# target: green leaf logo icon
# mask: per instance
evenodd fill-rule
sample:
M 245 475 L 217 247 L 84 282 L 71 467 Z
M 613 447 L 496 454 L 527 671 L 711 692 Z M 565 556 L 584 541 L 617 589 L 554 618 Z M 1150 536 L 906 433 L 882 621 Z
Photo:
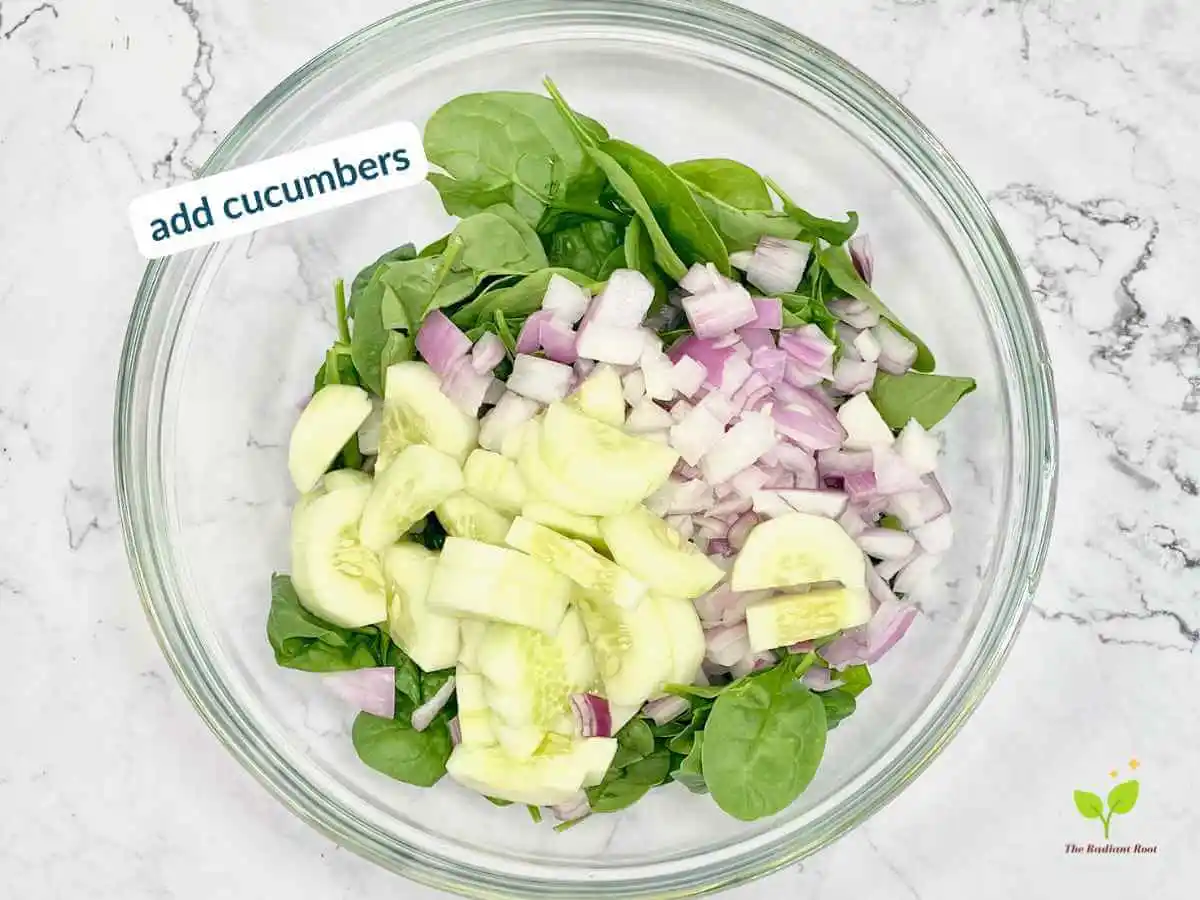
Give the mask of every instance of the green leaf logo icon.
M 1136 779 L 1117 784 L 1108 795 L 1108 803 L 1110 814 L 1127 814 L 1134 808 L 1139 794 L 1139 783 Z
M 1083 817 L 1089 819 L 1103 818 L 1104 812 L 1104 804 L 1100 797 L 1095 794 L 1077 789 L 1074 793 L 1074 801 L 1078 810 Z

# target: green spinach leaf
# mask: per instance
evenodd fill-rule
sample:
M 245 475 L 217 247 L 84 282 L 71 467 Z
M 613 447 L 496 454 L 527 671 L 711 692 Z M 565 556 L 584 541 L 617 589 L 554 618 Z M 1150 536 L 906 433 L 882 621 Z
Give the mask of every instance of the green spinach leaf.
M 935 366 L 935 358 L 923 341 L 901 323 L 857 272 L 848 251 L 843 246 L 830 246 L 818 251 L 817 258 L 823 270 L 828 273 L 835 286 L 846 294 L 867 304 L 917 345 L 918 353 L 913 368 L 920 372 L 932 372 Z
M 619 730 L 616 736 L 618 744 L 611 766 L 613 768 L 623 768 L 648 756 L 654 751 L 655 741 L 650 725 L 645 719 L 636 716 Z
M 672 779 L 684 785 L 691 793 L 704 794 L 710 792 L 704 778 L 702 761 L 705 736 L 704 731 L 695 733 L 693 742 L 681 763 L 671 774 Z
M 664 747 L 624 767 L 611 767 L 600 784 L 586 789 L 591 809 L 595 813 L 612 812 L 627 808 L 639 800 L 653 787 L 662 783 L 668 778 L 670 769 L 670 752 Z
M 389 263 L 408 260 L 416 257 L 417 253 L 412 243 L 406 243 L 384 253 L 373 262 L 360 270 L 352 281 L 348 309 L 352 315 L 356 302 L 356 297 L 366 288 L 375 272 L 380 266 Z
M 667 302 L 669 289 L 666 279 L 654 258 L 654 249 L 647 230 L 641 219 L 634 216 L 627 226 L 623 247 L 624 255 L 624 263 L 627 268 L 641 272 L 653 286 L 655 290 L 655 298 L 647 313 L 652 314 Z M 608 272 L 606 278 L 612 273 Z
M 924 428 L 931 428 L 947 416 L 960 399 L 976 389 L 975 379 L 968 377 L 957 377 L 909 372 L 898 377 L 880 371 L 870 392 L 870 398 L 885 421 L 894 429 L 900 429 L 911 419 L 916 419 Z
M 718 232 L 729 252 L 753 250 L 763 236 L 794 239 L 801 237 L 802 228 L 787 213 L 771 210 L 745 210 L 731 205 L 693 185 L 692 190 L 699 207 Z
M 278 665 L 310 672 L 332 672 L 374 667 L 379 665 L 374 652 L 379 636 L 378 628 L 346 629 L 329 623 L 310 613 L 301 605 L 290 576 L 276 573 L 271 578 L 272 600 L 267 622 L 267 636 Z
M 853 714 L 856 709 L 856 701 L 854 695 L 845 690 L 839 688 L 822 692 L 818 695 L 823 706 L 826 719 L 826 726 L 829 731 L 836 727 L 839 723 Z
M 598 281 L 606 260 L 617 249 L 621 247 L 625 239 L 624 231 L 616 224 L 603 220 L 592 219 L 581 221 L 573 225 L 554 232 L 547 239 L 547 254 L 550 266 L 571 269 Z
M 393 331 L 383 325 L 383 304 L 399 306 L 400 302 L 392 287 L 382 280 L 390 266 L 386 264 L 377 269 L 355 303 L 354 321 L 350 348 L 352 361 L 363 385 L 379 396 L 383 394 L 383 358 L 385 354 L 394 361 L 411 357 L 413 342 L 410 334 Z M 407 261 L 390 265 L 409 265 Z
M 455 267 L 465 268 L 475 273 L 478 279 L 488 273 L 523 274 L 546 268 L 548 264 L 544 248 L 536 233 L 514 208 L 506 204 L 496 204 L 461 221 L 451 234 L 463 241 L 463 251 Z
M 783 665 L 734 683 L 716 699 L 704 731 L 702 766 L 705 780 L 719 808 L 736 818 L 748 821 L 777 813 L 788 806 L 812 781 L 824 751 L 826 727 L 823 703 L 814 693 L 794 681 L 793 667 Z
M 433 786 L 444 774 L 452 746 L 446 719 L 440 713 L 424 731 L 415 731 L 406 715 L 392 720 L 361 712 L 355 719 L 352 729 L 352 741 L 360 759 L 370 767 L 397 780 L 423 787 Z
M 795 204 L 779 185 L 770 179 L 766 179 L 767 184 L 780 198 L 786 214 L 798 223 L 804 233 L 817 237 L 833 245 L 841 245 L 851 238 L 857 229 L 859 221 L 857 213 L 852 211 L 847 213 L 847 219 L 843 222 L 815 216 Z
M 868 666 L 863 664 L 846 667 L 835 675 L 843 683 L 839 689 L 856 697 L 872 685 L 873 681 Z
M 673 164 L 671 168 L 691 185 L 723 203 L 741 210 L 773 210 L 773 202 L 767 184 L 761 175 L 753 169 L 735 160 L 720 158 L 707 158 L 691 160 Z
M 510 318 L 525 317 L 540 309 L 550 279 L 557 274 L 585 287 L 592 288 L 595 284 L 589 276 L 569 269 L 559 268 L 546 268 L 525 277 L 511 286 L 488 290 L 455 311 L 451 316 L 454 323 L 465 329 L 470 329 L 482 323 L 494 321 L 494 312 L 500 311 Z

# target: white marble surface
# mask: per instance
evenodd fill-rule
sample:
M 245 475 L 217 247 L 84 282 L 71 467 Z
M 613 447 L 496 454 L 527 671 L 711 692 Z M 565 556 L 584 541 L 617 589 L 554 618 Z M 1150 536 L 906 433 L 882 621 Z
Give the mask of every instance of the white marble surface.
M 939 135 L 987 194 L 1026 267 L 1048 335 L 1060 392 L 1062 477 L 1053 550 L 1034 610 L 1000 679 L 969 726 L 918 782 L 866 825 L 815 858 L 729 897 L 950 898 L 1192 896 L 1200 836 L 1197 693 L 1200 684 L 1200 335 L 1193 269 L 1200 240 L 1200 180 L 1193 161 L 1200 138 L 1200 8 L 1183 0 L 848 0 L 820 3 L 757 0 L 748 5 L 799 28 L 851 59 L 900 96 Z M 0 896 L 124 900 L 311 896 L 325 898 L 434 897 L 332 845 L 276 804 L 213 740 L 177 689 L 149 633 L 128 575 L 114 509 L 109 438 L 114 374 L 127 314 L 142 266 L 125 225 L 125 206 L 134 195 L 189 175 L 253 100 L 333 39 L 392 11 L 389 0 L 58 0 L 0 0 L 0 666 Z M 1063 844 L 1096 837 L 1070 805 L 1074 787 L 1101 788 L 1105 772 L 1138 758 L 1143 798 L 1121 827 L 1126 839 L 1159 846 L 1154 858 L 1068 858 Z

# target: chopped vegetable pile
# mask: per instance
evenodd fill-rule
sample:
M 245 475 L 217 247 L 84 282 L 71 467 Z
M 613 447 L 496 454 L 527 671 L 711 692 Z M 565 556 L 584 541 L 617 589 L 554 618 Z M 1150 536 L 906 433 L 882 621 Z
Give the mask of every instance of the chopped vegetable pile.
M 843 220 L 820 219 L 797 206 L 774 182 L 732 159 L 700 159 L 669 165 L 574 112 L 548 80 L 549 98 L 523 93 L 473 93 L 436 111 L 424 132 L 432 182 L 458 226 L 419 253 L 409 244 L 387 252 L 336 293 L 339 335 L 316 375 L 313 396 L 292 432 L 288 468 L 301 495 L 292 518 L 292 575 L 274 575 L 268 637 L 279 665 L 325 674 L 329 688 L 360 709 L 351 737 L 364 763 L 397 780 L 430 787 L 445 775 L 497 803 L 550 808 L 563 826 L 630 806 L 655 786 L 677 781 L 743 821 L 775 814 L 790 805 L 814 779 L 830 730 L 854 712 L 872 665 L 904 635 L 918 611 L 901 597 L 920 589 L 952 542 L 950 507 L 935 475 L 941 445 L 931 430 L 975 382 L 933 374 L 934 356 L 875 295 L 871 249 L 852 212 Z

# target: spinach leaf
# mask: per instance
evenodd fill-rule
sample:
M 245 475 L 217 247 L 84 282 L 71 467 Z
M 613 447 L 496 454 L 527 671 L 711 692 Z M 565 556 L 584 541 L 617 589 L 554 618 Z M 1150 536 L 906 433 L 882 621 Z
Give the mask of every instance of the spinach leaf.
M 616 224 L 605 220 L 589 219 L 554 232 L 548 237 L 547 254 L 550 266 L 568 268 L 597 280 L 607 259 L 613 251 L 621 247 L 625 239 L 624 231 Z
M 743 210 L 773 210 L 773 203 L 767 184 L 761 175 L 753 169 L 735 160 L 719 158 L 707 158 L 674 163 L 671 168 L 692 186 L 732 207 Z
M 781 665 L 759 675 L 738 680 L 716 699 L 705 729 L 702 753 L 703 775 L 717 805 L 733 817 L 747 821 L 778 813 L 794 801 L 813 779 L 824 751 L 826 727 L 823 703 L 813 692 L 794 682 L 793 667 Z
M 885 514 L 880 519 L 878 523 L 879 527 L 887 528 L 892 530 L 901 531 L 906 530 L 902 522 L 895 516 L 891 514 Z
M 445 252 L 449 242 L 450 234 L 448 233 L 421 249 L 417 256 L 422 257 L 438 256 Z
M 960 399 L 976 389 L 975 379 L 968 377 L 957 377 L 911 372 L 898 376 L 879 372 L 870 393 L 870 398 L 885 421 L 894 429 L 901 429 L 913 417 L 925 428 L 932 428 L 948 414 Z
M 611 768 L 622 768 L 648 756 L 654 751 L 655 739 L 648 722 L 640 717 L 635 717 L 619 730 L 616 736 L 618 744 L 616 753 L 611 764 Z
M 801 226 L 785 213 L 773 210 L 749 210 L 738 208 L 716 197 L 693 185 L 691 189 L 699 207 L 718 232 L 729 252 L 752 250 L 763 236 L 768 236 L 794 240 L 802 235 Z
M 720 696 L 731 685 L 688 685 L 669 683 L 664 686 L 663 690 L 667 693 L 686 698 L 699 698 L 711 700 Z
M 383 324 L 383 307 L 386 302 L 399 307 L 400 302 L 392 288 L 382 280 L 391 265 L 408 266 L 409 262 L 383 265 L 377 269 L 355 303 L 354 324 L 350 346 L 352 361 L 363 385 L 379 396 L 383 394 L 383 359 L 385 355 L 393 361 L 411 358 L 413 343 L 411 335 L 389 330 Z
M 549 210 L 578 206 L 591 210 L 605 179 L 549 99 L 532 93 L 491 92 L 464 95 L 448 102 L 434 113 L 423 132 L 427 158 L 449 174 L 429 177 L 441 194 L 447 213 L 468 217 L 501 201 L 509 204 L 531 225 L 537 225 Z M 592 120 L 580 120 L 586 135 L 603 139 L 607 132 Z
M 856 709 L 856 701 L 854 695 L 842 689 L 838 688 L 822 692 L 818 695 L 823 707 L 828 731 L 836 728 L 839 723 L 853 714 Z
M 352 315 L 356 302 L 356 298 L 367 286 L 375 272 L 380 266 L 388 263 L 408 260 L 416 257 L 417 253 L 412 243 L 407 243 L 381 254 L 375 261 L 361 269 L 354 278 L 352 282 L 348 310 Z
M 702 761 L 705 736 L 704 732 L 700 731 L 695 734 L 693 743 L 679 766 L 671 773 L 671 777 L 676 781 L 682 784 L 693 793 L 701 794 L 708 793 L 709 789 L 704 778 Z
M 668 778 L 670 769 L 670 752 L 664 747 L 624 767 L 611 766 L 600 785 L 585 789 L 593 812 L 614 812 L 628 807 L 639 800 L 653 787 L 662 783 Z
M 830 246 L 817 251 L 817 258 L 823 270 L 828 273 L 835 286 L 846 294 L 867 304 L 917 345 L 918 353 L 913 368 L 920 372 L 932 372 L 935 366 L 934 356 L 920 338 L 903 326 L 877 295 L 858 273 L 848 252 L 843 246 Z
M 843 669 L 836 675 L 843 683 L 839 689 L 856 697 L 872 685 L 873 681 L 868 666 L 864 664 L 858 664 Z
M 420 675 L 420 685 L 421 703 L 429 702 L 455 673 L 455 667 L 424 672 Z M 457 711 L 455 697 L 452 695 L 450 700 L 441 712 L 449 719 L 453 717 Z
M 667 741 L 667 747 L 672 753 L 686 755 L 692 751 L 695 739 L 701 732 L 711 711 L 711 703 L 703 701 L 692 708 L 690 720 L 686 726 L 677 734 Z
M 556 274 L 560 275 L 582 286 L 590 288 L 596 286 L 589 276 L 569 269 L 559 268 L 546 268 L 531 274 L 510 286 L 486 291 L 451 314 L 452 321 L 462 328 L 470 329 L 482 323 L 494 321 L 494 313 L 500 310 L 510 317 L 525 317 L 540 309 L 545 292 L 551 278 Z
M 289 576 L 276 573 L 271 578 L 272 601 L 267 621 L 267 636 L 278 665 L 310 672 L 332 672 L 374 667 L 379 664 L 373 651 L 379 635 L 377 628 L 347 629 L 329 623 L 307 611 L 301 604 Z
M 493 316 L 495 327 L 495 332 L 501 340 L 508 354 L 515 357 L 516 353 L 516 338 L 505 314 L 501 309 L 495 309 Z M 515 333 L 519 335 L 519 326 Z
M 785 328 L 792 328 L 811 323 L 818 325 L 827 336 L 834 338 L 837 320 L 819 297 L 794 293 L 780 295 L 783 308 L 783 324 Z
M 414 535 L 414 539 L 428 549 L 435 551 L 440 551 L 444 544 L 447 534 L 435 514 L 430 514 L 426 517 L 423 529 Z
M 597 281 L 602 282 L 606 282 L 611 276 L 613 272 L 626 266 L 626 253 L 624 245 L 615 248 L 603 262 L 597 277 Z M 635 218 L 630 221 L 641 221 Z
M 406 715 L 392 720 L 361 712 L 355 719 L 352 729 L 352 740 L 357 753 L 364 763 L 382 773 L 400 781 L 424 787 L 433 786 L 445 773 L 445 767 L 451 751 L 451 741 L 446 719 L 440 713 L 424 731 L 415 731 Z
M 851 238 L 857 229 L 859 220 L 857 214 L 852 211 L 847 213 L 847 218 L 845 222 L 817 217 L 796 205 L 777 183 L 768 178 L 766 182 L 775 193 L 780 197 L 785 213 L 799 224 L 805 233 L 819 238 L 833 245 L 841 245 Z
M 665 277 L 654 259 L 654 249 L 647 230 L 641 219 L 635 217 L 630 220 L 626 230 L 623 247 L 625 267 L 641 272 L 653 286 L 655 290 L 655 298 L 647 313 L 652 314 L 667 302 L 669 288 Z M 612 273 L 606 273 L 606 278 Z
M 502 807 L 512 805 L 512 801 L 499 798 L 490 797 L 485 795 L 485 798 L 491 803 L 496 806 Z
M 455 265 L 471 270 L 478 278 L 487 273 L 529 273 L 546 268 L 548 264 L 544 248 L 536 233 L 514 208 L 506 204 L 496 204 L 461 221 L 451 234 L 463 241 L 462 255 Z

